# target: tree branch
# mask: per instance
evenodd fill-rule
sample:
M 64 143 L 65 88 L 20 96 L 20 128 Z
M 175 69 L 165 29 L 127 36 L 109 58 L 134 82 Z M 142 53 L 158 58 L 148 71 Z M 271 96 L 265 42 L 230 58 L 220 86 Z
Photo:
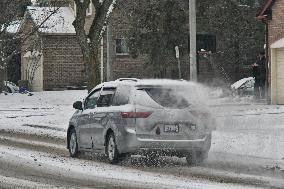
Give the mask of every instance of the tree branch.
M 101 38 L 106 26 L 110 15 L 112 11 L 112 10 L 116 4 L 117 0 L 103 0 L 101 4 L 99 0 L 92 0 L 93 3 L 96 8 L 95 18 L 94 19 L 90 28 L 89 35 L 88 35 L 92 44 L 92 45 L 97 44 L 99 44 L 99 42 Z

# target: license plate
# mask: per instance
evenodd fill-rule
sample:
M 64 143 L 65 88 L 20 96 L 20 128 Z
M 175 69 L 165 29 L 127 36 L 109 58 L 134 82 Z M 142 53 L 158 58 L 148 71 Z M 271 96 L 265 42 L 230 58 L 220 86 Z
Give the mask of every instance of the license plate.
M 179 131 L 179 125 L 165 125 L 164 128 L 164 132 L 173 133 L 178 133 Z

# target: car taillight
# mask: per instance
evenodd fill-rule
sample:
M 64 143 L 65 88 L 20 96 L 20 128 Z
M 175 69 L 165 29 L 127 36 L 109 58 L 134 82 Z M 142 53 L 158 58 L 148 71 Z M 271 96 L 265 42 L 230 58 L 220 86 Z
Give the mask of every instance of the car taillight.
M 124 118 L 145 118 L 149 117 L 152 113 L 153 112 L 121 112 L 121 117 Z

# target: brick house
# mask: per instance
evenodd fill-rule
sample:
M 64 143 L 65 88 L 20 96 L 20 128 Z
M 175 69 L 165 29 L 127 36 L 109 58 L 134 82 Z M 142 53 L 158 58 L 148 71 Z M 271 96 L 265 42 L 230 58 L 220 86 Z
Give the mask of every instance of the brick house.
M 76 38 L 74 28 L 72 24 L 74 20 L 74 14 L 69 7 L 62 7 L 54 14 L 42 25 L 43 20 L 47 18 L 54 9 L 49 7 L 37 7 L 33 6 L 27 8 L 24 20 L 21 26 L 21 32 L 26 33 L 33 30 L 33 28 L 38 27 L 36 32 L 26 41 L 24 41 L 22 45 L 21 80 L 28 80 L 30 84 L 31 90 L 36 91 L 61 89 L 67 88 L 69 86 L 82 86 L 85 81 L 85 69 L 82 58 L 81 50 Z
M 284 10 L 284 0 L 267 0 L 263 6 L 261 10 L 257 16 L 257 19 L 261 21 L 265 24 L 266 28 L 266 42 L 267 40 L 266 46 L 268 61 L 268 66 L 267 64 L 268 72 L 269 92 L 268 96 L 272 104 L 284 104 L 284 18 L 283 14 Z

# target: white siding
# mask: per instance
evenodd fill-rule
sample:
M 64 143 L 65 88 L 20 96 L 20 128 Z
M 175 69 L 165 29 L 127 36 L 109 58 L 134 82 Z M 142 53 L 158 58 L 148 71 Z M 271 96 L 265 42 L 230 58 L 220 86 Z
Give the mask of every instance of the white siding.
M 273 59 L 274 61 L 272 62 L 274 65 L 276 69 L 273 70 L 275 70 L 273 74 L 276 74 L 274 75 L 275 80 L 272 79 L 272 82 L 274 82 L 275 88 L 274 86 L 274 90 L 272 90 L 272 97 L 274 97 L 275 98 L 271 101 L 275 103 L 273 104 L 284 104 L 284 48 L 277 48 L 272 50 L 276 53 L 272 53 Z M 272 78 L 273 78 L 273 76 L 272 74 Z

